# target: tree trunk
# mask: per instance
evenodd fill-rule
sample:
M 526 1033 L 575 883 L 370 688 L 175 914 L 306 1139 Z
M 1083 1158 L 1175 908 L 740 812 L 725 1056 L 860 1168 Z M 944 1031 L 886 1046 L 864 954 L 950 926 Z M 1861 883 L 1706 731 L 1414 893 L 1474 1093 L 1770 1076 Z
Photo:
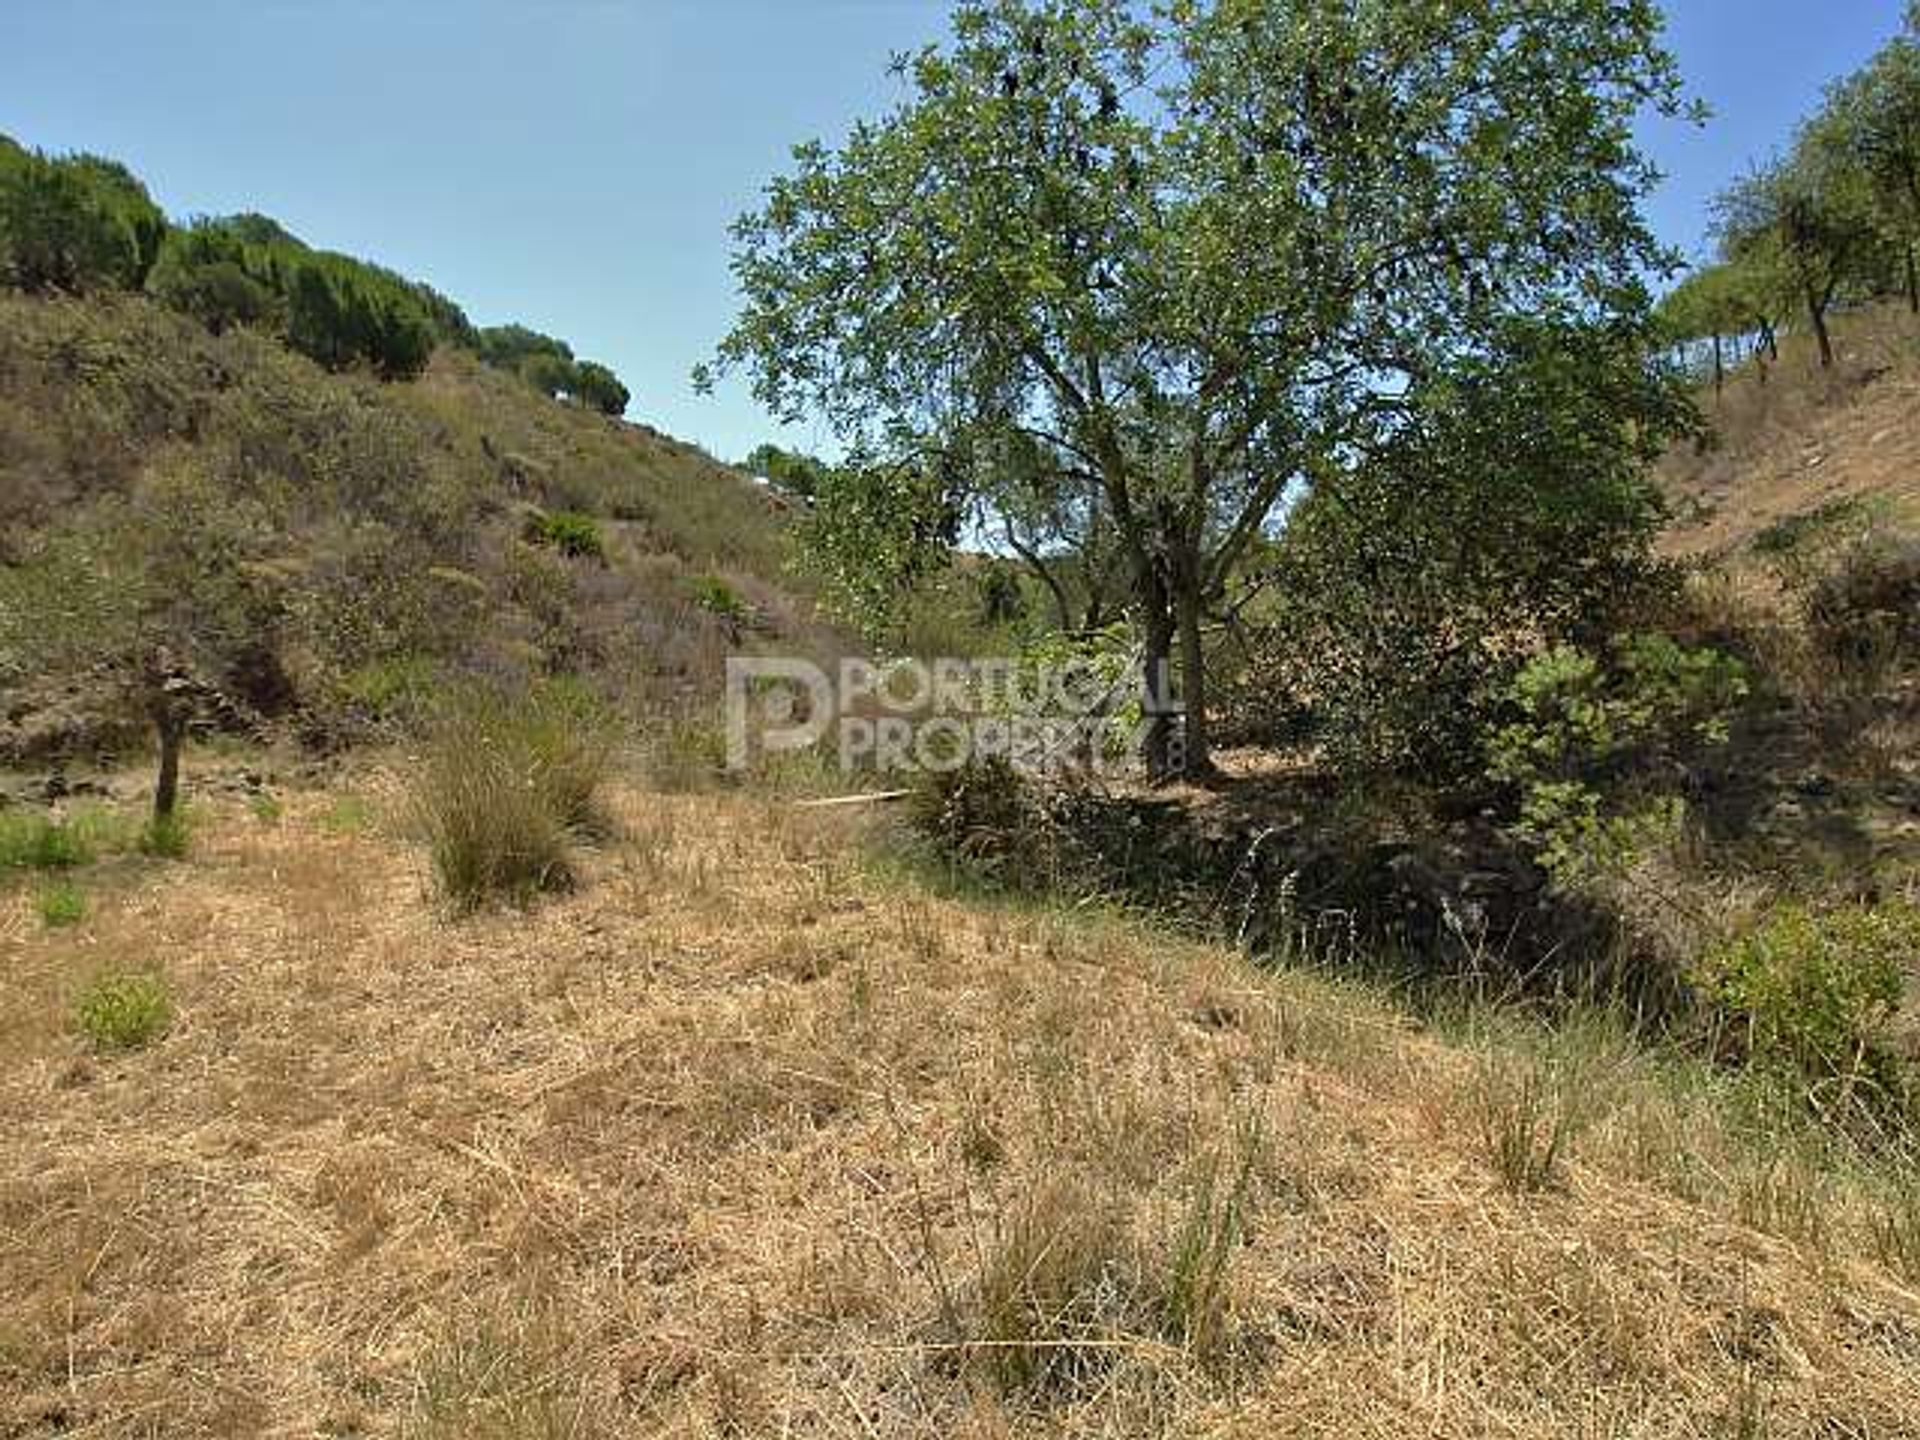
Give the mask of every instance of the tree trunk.
M 1177 608 L 1181 657 L 1181 700 L 1184 715 L 1183 744 L 1178 770 L 1187 779 L 1202 779 L 1214 774 L 1206 709 L 1205 661 L 1202 630 L 1204 609 L 1196 576 L 1183 575 L 1180 581 Z
M 1906 289 L 1910 314 L 1920 315 L 1920 268 L 1917 268 L 1914 247 L 1911 243 L 1905 249 L 1905 267 Z
M 1141 578 L 1142 604 L 1142 647 L 1141 698 L 1144 727 L 1142 752 L 1149 779 L 1159 784 L 1173 777 L 1173 747 L 1174 711 L 1170 685 L 1171 653 L 1175 636 L 1174 621 L 1164 580 L 1151 570 Z
M 168 697 L 155 702 L 153 713 L 159 744 L 158 771 L 154 795 L 153 816 L 157 823 L 173 819 L 178 807 L 180 762 L 186 728 L 185 717 Z
M 1809 288 L 1806 299 L 1809 316 L 1817 338 L 1821 368 L 1832 368 L 1835 358 L 1830 335 L 1826 321 L 1826 307 Z
M 1716 400 L 1720 397 L 1724 388 L 1724 375 L 1725 371 L 1722 336 L 1716 332 L 1713 337 L 1714 381 Z

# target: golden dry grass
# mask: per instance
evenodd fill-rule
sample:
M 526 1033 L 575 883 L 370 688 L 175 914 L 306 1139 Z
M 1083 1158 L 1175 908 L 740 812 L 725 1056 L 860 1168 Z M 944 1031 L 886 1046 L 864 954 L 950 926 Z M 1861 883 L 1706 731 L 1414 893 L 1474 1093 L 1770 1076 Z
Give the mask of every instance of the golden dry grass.
M 0 898 L 0 1435 L 633 1436 L 1920 1435 L 1920 1284 L 1882 1266 L 1870 1192 L 1783 1149 L 1755 1158 L 1701 1094 L 1674 1091 L 1644 1057 L 1600 1043 L 1566 1057 L 1602 1096 L 1552 1188 L 1509 1194 L 1483 1148 L 1488 1053 L 1524 1063 L 1524 1050 L 1449 1043 L 1357 989 L 1248 969 L 1237 957 L 1114 919 L 960 904 L 863 865 L 850 819 L 738 796 L 626 793 L 618 801 L 624 839 L 593 857 L 580 892 L 532 911 L 456 920 L 434 910 L 420 856 L 379 828 L 341 825 L 337 795 L 294 796 L 280 824 L 209 811 L 192 862 L 90 878 L 92 915 L 68 931 L 41 927 L 27 889 Z M 106 964 L 157 967 L 176 1004 L 167 1036 L 129 1056 L 93 1056 L 69 1027 L 72 997 Z M 1170 1305 L 1186 1240 L 1241 1171 L 1245 1214 L 1217 1255 L 1218 1301 L 1198 1327 Z M 1007 1347 L 1068 1362 L 1008 1366 Z

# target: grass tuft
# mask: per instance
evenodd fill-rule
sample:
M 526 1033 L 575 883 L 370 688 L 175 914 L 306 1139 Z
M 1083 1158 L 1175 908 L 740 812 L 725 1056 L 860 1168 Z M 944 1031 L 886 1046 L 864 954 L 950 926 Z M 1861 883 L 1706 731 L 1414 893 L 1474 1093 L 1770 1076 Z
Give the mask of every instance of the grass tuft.
M 184 811 L 176 811 L 168 815 L 152 817 L 141 830 L 137 843 L 140 853 L 151 858 L 177 860 L 185 858 L 191 848 L 191 821 Z
M 162 979 L 151 974 L 111 973 L 99 977 L 88 986 L 79 999 L 76 1012 L 79 1028 L 99 1050 L 124 1051 L 142 1048 L 163 1035 L 171 1023 L 172 1008 Z
M 72 884 L 60 883 L 45 888 L 38 897 L 38 909 L 43 924 L 50 929 L 72 927 L 84 920 L 88 908 L 85 894 Z
M 444 896 L 464 911 L 502 900 L 525 905 L 540 894 L 568 890 L 574 883 L 573 847 L 583 838 L 607 828 L 597 797 L 612 760 L 612 731 L 605 718 L 577 695 L 546 688 L 521 696 L 477 688 L 461 693 L 442 713 L 412 787 L 410 812 L 429 849 L 436 880 Z

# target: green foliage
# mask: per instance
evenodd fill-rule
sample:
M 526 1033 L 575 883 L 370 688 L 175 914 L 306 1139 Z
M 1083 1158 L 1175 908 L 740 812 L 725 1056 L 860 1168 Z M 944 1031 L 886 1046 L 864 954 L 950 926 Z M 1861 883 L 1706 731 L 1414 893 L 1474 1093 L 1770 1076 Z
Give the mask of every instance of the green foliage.
M 919 581 L 946 563 L 959 518 L 947 501 L 940 480 L 915 467 L 872 465 L 855 461 L 823 472 L 817 479 L 813 507 L 800 528 L 802 565 L 825 584 L 830 607 L 872 640 L 884 642 L 902 621 L 902 601 Z
M 594 361 L 580 361 L 577 367 L 571 390 L 573 397 L 581 403 L 608 416 L 618 416 L 624 413 L 630 402 L 630 392 L 609 367 Z
M 528 538 L 535 543 L 551 547 L 569 558 L 605 559 L 605 541 L 599 522 L 594 517 L 576 512 L 556 511 L 531 517 L 528 526 Z
M 314 254 L 304 258 L 293 270 L 287 292 L 286 340 L 295 349 L 329 369 L 338 370 L 366 362 L 384 379 L 409 379 L 421 373 L 430 357 L 434 335 L 417 298 L 405 285 L 366 265 L 340 256 Z
M 427 845 L 442 895 L 463 910 L 502 900 L 525 905 L 540 893 L 569 889 L 574 882 L 573 845 L 606 822 L 596 802 L 612 758 L 613 734 L 609 717 L 580 692 L 566 687 L 542 687 L 522 695 L 475 687 L 459 693 L 445 704 L 411 785 L 410 812 Z
M 475 350 L 487 364 L 518 374 L 535 388 L 553 398 L 567 398 L 608 415 L 621 415 L 631 399 L 628 391 L 611 369 L 596 362 L 579 360 L 565 342 L 518 325 L 483 328 L 475 333 Z
M 1518 791 L 1520 816 L 1516 829 L 1559 883 L 1568 886 L 1626 862 L 1654 836 L 1673 833 L 1684 813 L 1683 801 L 1663 788 L 1638 783 L 1649 773 L 1673 775 L 1727 740 L 1732 715 L 1750 688 L 1740 663 L 1712 649 L 1689 649 L 1660 634 L 1623 637 L 1605 657 L 1571 646 L 1555 647 L 1524 667 L 1506 696 L 1515 717 L 1495 731 L 1488 745 L 1489 774 Z
M 1783 1061 L 1816 1078 L 1857 1076 L 1886 1067 L 1886 1025 L 1900 1004 L 1906 966 L 1920 949 L 1920 909 L 1900 903 L 1817 911 L 1791 902 L 1776 907 L 1751 929 L 1710 947 L 1700 962 L 1700 978 L 1708 994 L 1743 1025 L 1746 1053 L 1757 1062 Z
M 45 814 L 7 810 L 0 812 L 0 869 L 62 870 L 90 863 L 96 854 L 92 837 L 79 825 L 58 820 Z
M 79 924 L 85 919 L 88 908 L 86 894 L 75 886 L 68 884 L 56 884 L 41 891 L 38 897 L 37 906 L 42 923 L 48 928 L 68 928 Z
M 79 1029 L 101 1051 L 123 1051 L 141 1048 L 162 1036 L 171 1024 L 172 1007 L 165 985 L 158 975 L 134 973 L 108 973 L 97 978 L 81 993 L 75 1010 Z
M 277 330 L 282 322 L 282 299 L 268 279 L 250 272 L 247 248 L 231 229 L 216 223 L 200 222 L 170 231 L 147 283 L 148 292 L 157 300 L 196 319 L 216 336 L 237 325 L 261 325 Z
M 166 228 L 165 219 L 138 180 L 118 164 L 87 155 L 56 157 L 20 152 L 0 166 L 0 278 L 25 291 L 79 291 L 138 288 L 155 262 Z
M 824 461 L 798 451 L 789 451 L 770 443 L 763 443 L 750 451 L 739 467 L 747 473 L 767 480 L 792 494 L 811 499 L 819 492 L 829 468 Z
M 1574 0 L 1548 10 L 1524 0 L 1461 7 L 1392 0 L 1360 6 L 1181 3 L 1147 9 L 1089 1 L 969 0 L 955 9 L 951 42 L 901 60 L 907 100 L 879 121 L 856 125 L 842 147 L 806 144 L 735 229 L 734 268 L 746 303 L 717 360 L 751 371 L 755 395 L 781 420 L 822 416 L 851 450 L 904 459 L 901 472 L 865 465 L 823 498 L 813 554 L 848 612 L 872 634 L 885 628 L 887 600 L 959 531 L 940 521 L 976 510 L 995 521 L 1022 509 L 1032 490 L 1098 492 L 1128 552 L 1150 674 L 1182 630 L 1188 753 L 1204 762 L 1204 612 L 1298 481 L 1334 474 L 1393 428 L 1383 396 L 1479 356 L 1513 316 L 1539 315 L 1632 336 L 1648 322 L 1643 274 L 1667 264 L 1637 208 L 1653 177 L 1634 146 L 1633 125 L 1646 108 L 1679 109 L 1678 81 L 1652 0 Z M 1032 464 L 997 464 L 1010 447 L 1030 447 Z
M 439 683 L 438 667 L 430 657 L 414 654 L 384 658 L 359 667 L 344 676 L 341 683 L 342 696 L 348 703 L 377 721 L 408 721 L 420 715 L 431 702 Z
M 151 858 L 178 860 L 185 858 L 191 848 L 192 826 L 186 811 L 176 810 L 168 814 L 152 817 L 142 829 L 137 842 L 140 853 Z
M 694 576 L 691 587 L 694 604 L 702 610 L 734 625 L 744 625 L 752 619 L 752 608 L 724 578 L 712 575 Z
M 1416 767 L 1429 774 L 1456 775 L 1477 771 L 1488 713 L 1520 666 L 1541 647 L 1581 642 L 1614 629 L 1660 582 L 1650 546 L 1663 510 L 1647 468 L 1672 436 L 1688 430 L 1693 414 L 1670 376 L 1648 363 L 1639 342 L 1583 328 L 1529 322 L 1506 327 L 1501 349 L 1410 392 L 1408 424 L 1364 464 L 1307 489 L 1267 560 L 1253 566 L 1244 621 L 1253 656 L 1231 704 L 1240 717 L 1271 735 L 1305 709 L 1335 759 L 1359 768 Z

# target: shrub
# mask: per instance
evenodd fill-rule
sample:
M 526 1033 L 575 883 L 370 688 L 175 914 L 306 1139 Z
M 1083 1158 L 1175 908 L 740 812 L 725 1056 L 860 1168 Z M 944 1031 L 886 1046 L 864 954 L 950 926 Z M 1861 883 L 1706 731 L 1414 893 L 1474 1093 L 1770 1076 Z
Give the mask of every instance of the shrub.
M 699 608 L 735 625 L 746 624 L 751 618 L 751 608 L 726 580 L 716 576 L 708 575 L 694 578 L 691 587 L 694 604 Z
M 0 813 L 0 869 L 66 869 L 89 863 L 95 855 L 93 842 L 85 827 L 60 821 L 44 814 Z
M 84 919 L 87 911 L 87 902 L 84 893 L 72 885 L 59 884 L 42 891 L 37 902 L 43 924 L 49 928 L 64 928 L 76 925 Z
M 140 853 L 149 857 L 174 860 L 183 859 L 189 851 L 191 840 L 191 822 L 184 812 L 177 810 L 166 815 L 153 817 L 141 830 L 137 844 Z
M 585 834 L 603 823 L 596 801 L 612 758 L 611 730 L 604 715 L 573 691 L 549 687 L 519 696 L 480 687 L 462 692 L 444 708 L 411 790 L 413 820 L 427 842 L 441 893 L 463 910 L 501 899 L 526 905 L 539 893 L 569 889 L 574 879 L 572 847 Z
M 1758 1063 L 1785 1062 L 1812 1078 L 1888 1078 L 1892 1061 L 1885 1047 L 1886 1028 L 1902 997 L 1904 963 L 1920 949 L 1920 909 L 1904 904 L 1842 908 L 1821 912 L 1793 902 L 1778 906 L 1754 927 L 1710 947 L 1701 962 L 1701 980 L 1709 996 L 1741 1027 L 1745 1055 Z
M 999 756 L 971 759 L 956 768 L 928 771 L 915 787 L 908 803 L 909 822 L 940 854 L 975 870 L 991 873 L 1006 871 L 1016 874 L 1024 869 L 1031 842 L 1038 838 L 1038 804 L 1031 787 L 1010 762 Z
M 605 554 L 604 538 L 598 521 L 590 515 L 569 511 L 557 511 L 536 516 L 531 521 L 529 539 L 535 543 L 548 546 L 571 558 L 603 559 Z
M 96 1047 L 102 1050 L 129 1050 L 142 1047 L 162 1035 L 171 1023 L 171 1006 L 164 984 L 157 976 L 146 974 L 107 974 L 98 978 L 81 994 L 76 1011 L 79 1028 Z
M 1877 673 L 1889 664 L 1920 649 L 1920 541 L 1868 538 L 1844 552 L 1832 569 L 1813 585 L 1806 596 L 1807 621 L 1816 641 L 1829 656 Z
M 1544 867 L 1563 885 L 1625 862 L 1652 836 L 1675 829 L 1684 813 L 1681 799 L 1637 783 L 1647 774 L 1683 772 L 1703 754 L 1726 741 L 1734 709 L 1750 691 L 1744 667 L 1716 649 L 1684 647 L 1662 634 L 1622 638 L 1606 656 L 1566 645 L 1549 650 L 1525 666 L 1507 693 L 1511 718 L 1488 742 L 1489 773 L 1518 792 L 1517 836 L 1535 849 Z

